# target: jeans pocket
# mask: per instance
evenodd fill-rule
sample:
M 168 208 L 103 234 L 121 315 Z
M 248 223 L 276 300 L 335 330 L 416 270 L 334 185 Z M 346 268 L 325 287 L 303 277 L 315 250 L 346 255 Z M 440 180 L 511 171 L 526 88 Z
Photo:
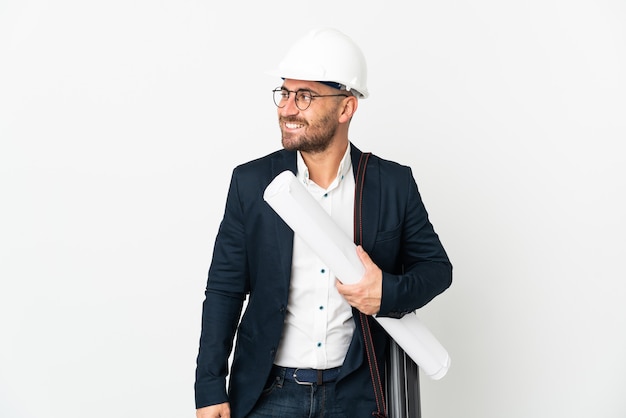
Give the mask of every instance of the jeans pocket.
M 271 375 L 266 382 L 266 383 L 261 393 L 261 397 L 266 396 L 272 393 L 273 390 L 277 387 L 281 377 L 277 376 Z

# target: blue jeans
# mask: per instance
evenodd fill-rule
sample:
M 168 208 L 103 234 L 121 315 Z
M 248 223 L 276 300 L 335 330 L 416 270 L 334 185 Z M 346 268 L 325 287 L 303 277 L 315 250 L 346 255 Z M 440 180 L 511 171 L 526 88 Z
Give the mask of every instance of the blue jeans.
M 287 380 L 282 375 L 271 374 L 259 400 L 247 418 L 346 418 L 347 416 L 337 402 L 335 396 L 335 382 L 330 382 L 319 385 L 315 383 L 309 384 L 301 384 Z

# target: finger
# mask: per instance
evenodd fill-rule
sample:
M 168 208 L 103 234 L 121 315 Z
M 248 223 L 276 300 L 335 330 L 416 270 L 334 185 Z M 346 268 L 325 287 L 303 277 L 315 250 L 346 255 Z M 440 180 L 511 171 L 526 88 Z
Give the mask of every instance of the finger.
M 344 296 L 344 297 L 347 296 L 349 289 L 348 285 L 342 283 L 340 280 L 336 279 L 336 288 L 339 293 L 340 294 Z

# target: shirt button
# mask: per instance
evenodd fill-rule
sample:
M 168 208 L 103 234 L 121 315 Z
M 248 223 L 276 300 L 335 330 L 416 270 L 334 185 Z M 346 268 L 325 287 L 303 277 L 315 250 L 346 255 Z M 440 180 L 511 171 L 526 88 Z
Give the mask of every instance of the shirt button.
M 324 274 L 326 270 L 325 269 L 321 269 L 320 272 L 320 273 Z
M 323 310 L 324 308 L 324 306 L 319 306 L 319 310 Z
M 322 345 L 321 341 L 320 343 L 319 341 L 317 344 L 317 347 L 321 347 Z

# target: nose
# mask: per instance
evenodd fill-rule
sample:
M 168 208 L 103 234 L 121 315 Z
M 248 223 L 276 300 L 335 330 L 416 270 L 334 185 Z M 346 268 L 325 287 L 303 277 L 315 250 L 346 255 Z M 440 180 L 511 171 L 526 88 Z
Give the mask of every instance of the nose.
M 282 108 L 278 108 L 279 114 L 282 116 L 291 116 L 297 114 L 300 110 L 297 108 L 295 98 L 295 93 L 290 93 L 288 98 L 285 104 Z

